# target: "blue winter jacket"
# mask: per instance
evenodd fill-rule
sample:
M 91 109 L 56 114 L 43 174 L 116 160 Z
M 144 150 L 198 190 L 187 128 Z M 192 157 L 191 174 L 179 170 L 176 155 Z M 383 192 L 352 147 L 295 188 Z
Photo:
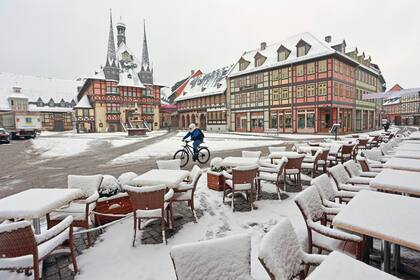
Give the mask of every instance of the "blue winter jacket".
M 191 140 L 198 143 L 202 143 L 203 139 L 201 136 L 198 128 L 195 128 L 192 132 L 188 132 L 183 138 L 183 140 L 184 140 L 189 137 L 191 137 Z

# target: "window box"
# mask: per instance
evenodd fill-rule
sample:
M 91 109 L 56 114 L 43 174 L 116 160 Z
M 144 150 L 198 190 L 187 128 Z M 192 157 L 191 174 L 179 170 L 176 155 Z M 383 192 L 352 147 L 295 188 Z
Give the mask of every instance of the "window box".
M 207 184 L 208 188 L 217 191 L 223 191 L 224 185 L 224 178 L 221 172 L 214 172 L 209 170 L 207 173 Z

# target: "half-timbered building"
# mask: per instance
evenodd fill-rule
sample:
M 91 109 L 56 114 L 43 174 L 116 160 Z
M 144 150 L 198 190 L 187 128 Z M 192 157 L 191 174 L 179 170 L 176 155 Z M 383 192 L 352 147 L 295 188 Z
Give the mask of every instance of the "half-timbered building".
M 228 112 L 228 125 L 231 130 L 259 132 L 268 131 L 286 133 L 306 133 L 327 132 L 333 123 L 341 123 L 342 132 L 349 132 L 363 129 L 356 129 L 356 102 L 363 97 L 356 95 L 356 80 L 358 71 L 369 73 L 371 84 L 376 86 L 380 75 L 380 71 L 366 63 L 362 65 L 359 61 L 346 54 L 346 44 L 344 40 L 333 42 L 329 35 L 323 40 L 319 40 L 309 33 L 303 33 L 291 37 L 284 41 L 270 45 L 261 42 L 260 48 L 245 52 L 236 63 L 228 77 L 227 97 L 230 104 Z M 372 107 L 371 124 L 366 129 L 374 127 L 379 114 L 374 102 L 362 101 Z
M 124 23 L 117 23 L 117 49 L 115 48 L 114 37 L 114 33 L 111 16 L 110 21 L 110 25 L 107 56 L 105 65 L 91 77 L 87 77 L 79 90 L 78 97 L 79 103 L 76 107 L 76 120 L 78 130 L 97 132 L 102 132 L 121 131 L 131 127 L 130 118 L 134 112 L 140 112 L 145 126 L 150 129 L 160 129 L 159 115 L 160 99 L 160 90 L 162 86 L 156 83 L 153 78 L 153 71 L 149 58 L 146 35 L 146 31 L 144 28 L 142 57 L 141 61 L 137 57 L 127 46 L 125 33 L 126 27 Z M 81 102 L 86 95 L 88 101 Z

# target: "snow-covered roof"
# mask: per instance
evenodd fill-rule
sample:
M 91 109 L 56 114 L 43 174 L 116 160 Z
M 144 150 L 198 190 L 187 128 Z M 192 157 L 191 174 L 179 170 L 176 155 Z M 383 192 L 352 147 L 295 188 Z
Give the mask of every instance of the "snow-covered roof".
M 331 47 L 330 43 L 318 39 L 310 33 L 306 32 L 292 36 L 283 41 L 267 45 L 265 49 L 261 50 L 260 48 L 245 52 L 234 66 L 229 76 L 233 77 L 258 71 L 289 64 L 296 63 L 310 59 L 336 54 L 356 63 L 361 67 L 367 70 L 378 74 L 377 70 L 372 68 L 366 67 L 350 57 L 344 54 L 339 52 Z M 310 47 L 306 55 L 298 57 L 297 54 L 297 49 L 296 45 L 302 40 L 311 46 Z M 291 52 L 285 60 L 278 61 L 278 49 L 282 46 L 286 48 Z M 257 53 L 267 58 L 261 66 L 255 67 L 254 58 Z M 249 65 L 242 71 L 239 70 L 239 60 L 245 60 L 249 62 Z
M 119 76 L 120 77 L 118 85 L 121 86 L 136 87 L 141 88 L 145 88 L 145 87 L 140 80 L 137 74 L 131 69 L 126 71 L 125 70 L 120 73 Z
M 383 106 L 394 105 L 399 104 L 400 102 L 400 97 L 396 97 L 392 98 L 389 98 L 384 101 Z
M 52 107 L 48 106 L 37 106 L 33 104 L 29 104 L 28 109 L 28 111 L 39 112 L 51 112 L 62 113 L 71 112 L 74 110 L 70 107 L 64 107 L 56 106 Z
M 189 99 L 213 95 L 224 93 L 226 89 L 226 78 L 232 68 L 232 64 L 207 73 L 204 73 L 196 77 L 190 79 L 188 83 L 184 89 L 181 95 L 176 98 L 175 101 L 176 102 Z
M 18 84 L 22 89 L 22 93 L 31 101 L 35 101 L 41 97 L 45 103 L 51 98 L 52 98 L 57 102 L 62 99 L 69 101 L 76 99 L 77 93 L 77 87 L 80 85 L 80 81 L 41 77 L 37 76 L 25 75 L 2 72 L 0 72 L 0 103 L 6 101 L 7 97 L 11 95 L 12 87 Z
M 92 108 L 91 104 L 87 95 L 84 95 L 79 101 L 74 108 L 75 109 L 92 109 Z
M 369 99 L 387 99 L 405 96 L 416 96 L 420 95 L 420 86 L 419 88 L 415 88 L 396 90 L 386 91 L 388 92 L 370 93 L 364 94 L 363 97 L 364 100 Z
M 92 105 L 90 104 L 89 97 L 87 95 L 83 95 L 83 96 L 79 101 L 79 103 L 78 101 L 75 107 L 74 105 L 74 109 L 92 109 Z

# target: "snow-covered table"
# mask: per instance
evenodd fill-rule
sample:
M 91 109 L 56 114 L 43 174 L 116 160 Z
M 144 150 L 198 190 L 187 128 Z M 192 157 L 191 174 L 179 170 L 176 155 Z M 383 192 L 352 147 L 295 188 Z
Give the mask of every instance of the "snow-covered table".
M 399 250 L 399 245 L 420 251 L 420 214 L 420 204 L 418 198 L 409 197 L 391 194 L 362 190 L 344 207 L 340 211 L 333 220 L 333 225 L 338 228 L 370 237 L 376 238 L 384 241 L 384 270 L 389 272 L 390 266 L 390 243 L 396 244 L 396 249 Z
M 397 147 L 396 150 L 399 151 L 404 151 L 402 150 L 409 151 L 419 151 L 420 149 L 420 140 L 418 144 L 412 143 L 406 143 L 404 142 Z
M 413 171 L 420 172 L 420 160 L 408 158 L 401 158 L 393 157 L 395 158 L 391 158 L 384 164 L 384 168 L 389 168 L 393 169 L 402 170 Z
M 336 251 L 331 252 L 323 262 L 317 267 L 314 270 L 306 279 L 309 280 L 329 280 L 333 279 L 348 280 L 370 280 L 374 279 L 381 280 L 395 280 L 400 279 L 391 275 L 346 255 Z
M 420 172 L 406 171 L 402 170 L 388 169 L 383 169 L 377 176 L 370 181 L 370 187 L 374 189 L 382 190 L 386 191 L 399 192 L 405 194 L 420 195 Z
M 153 169 L 133 179 L 132 183 L 137 186 L 151 186 L 163 184 L 169 188 L 175 188 L 188 177 L 190 173 L 188 171 L 182 170 L 157 169 L 156 169 Z
M 420 131 L 416 131 L 412 133 L 407 137 L 407 138 L 411 140 L 420 140 Z
M 311 153 L 315 152 L 319 149 L 323 147 L 315 146 L 297 146 L 296 149 L 297 152 L 300 153 Z
M 408 151 L 410 150 L 399 150 L 395 153 L 395 157 L 400 158 L 405 158 L 420 159 L 420 146 L 418 150 L 414 150 Z
M 236 167 L 241 166 L 254 165 L 259 163 L 259 159 L 257 158 L 238 157 L 227 157 L 221 162 L 221 166 L 228 167 Z
M 284 152 L 276 152 L 270 153 L 269 158 L 272 159 L 281 159 L 282 157 L 291 158 L 295 158 L 303 156 L 297 152 L 287 151 Z
M 38 235 L 40 232 L 40 218 L 48 213 L 69 203 L 74 200 L 84 196 L 83 192 L 79 189 L 44 189 L 34 188 L 4 198 L 0 200 L 0 220 L 11 219 L 32 219 L 35 231 Z

